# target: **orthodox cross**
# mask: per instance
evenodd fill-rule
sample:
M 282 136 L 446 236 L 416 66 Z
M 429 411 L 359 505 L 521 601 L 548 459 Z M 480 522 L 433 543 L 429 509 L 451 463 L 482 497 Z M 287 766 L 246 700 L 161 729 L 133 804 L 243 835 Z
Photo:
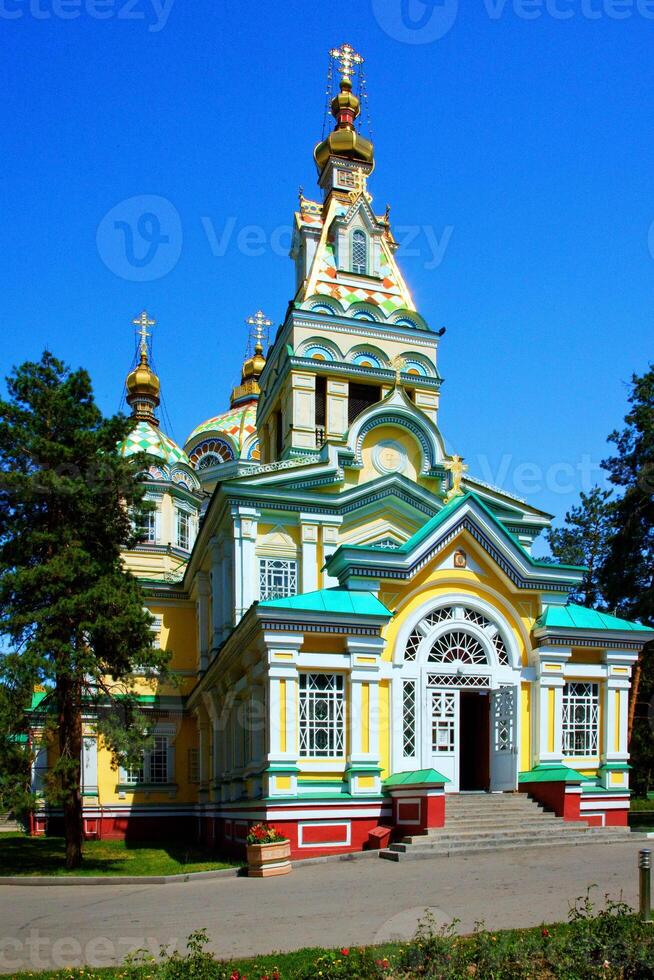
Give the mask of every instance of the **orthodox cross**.
M 137 333 L 140 337 L 140 353 L 147 356 L 148 349 L 147 340 L 151 335 L 148 331 L 148 327 L 153 327 L 156 323 L 155 319 L 150 319 L 147 312 L 143 311 L 138 318 L 133 320 L 133 324 L 138 328 Z
M 267 335 L 267 331 L 272 325 L 272 321 L 266 317 L 267 316 L 260 310 L 248 318 L 246 322 L 251 328 L 251 336 L 255 342 L 255 346 L 260 347 L 263 351 L 263 342 Z
M 458 496 L 462 496 L 464 491 L 462 489 L 462 482 L 464 474 L 468 471 L 469 467 L 463 463 L 463 458 L 457 455 L 455 455 L 445 462 L 445 468 L 450 472 L 452 485 L 445 499 L 448 502 Z
M 355 50 L 350 44 L 346 43 L 339 48 L 331 49 L 330 56 L 339 63 L 339 70 L 343 79 L 351 79 L 355 71 L 355 67 L 364 63 L 364 58 L 359 54 Z
M 398 356 L 390 363 L 395 373 L 395 386 L 398 387 L 402 384 L 402 373 L 406 370 L 407 364 L 406 360 L 402 356 Z

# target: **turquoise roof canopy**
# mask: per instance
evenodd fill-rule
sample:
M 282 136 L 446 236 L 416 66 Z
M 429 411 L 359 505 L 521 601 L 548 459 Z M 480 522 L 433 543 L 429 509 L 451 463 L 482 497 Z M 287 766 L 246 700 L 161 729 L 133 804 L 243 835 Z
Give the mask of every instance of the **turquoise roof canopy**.
M 612 631 L 654 632 L 651 628 L 599 611 L 571 603 L 564 606 L 552 605 L 547 607 L 536 623 L 536 628 L 547 628 Z

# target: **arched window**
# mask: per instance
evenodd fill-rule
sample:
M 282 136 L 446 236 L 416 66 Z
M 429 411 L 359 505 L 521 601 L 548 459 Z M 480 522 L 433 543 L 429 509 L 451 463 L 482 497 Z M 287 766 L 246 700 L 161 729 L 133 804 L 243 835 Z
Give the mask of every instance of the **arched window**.
M 352 236 L 352 271 L 359 274 L 365 275 L 368 271 L 368 241 L 365 233 L 360 230 L 355 230 Z

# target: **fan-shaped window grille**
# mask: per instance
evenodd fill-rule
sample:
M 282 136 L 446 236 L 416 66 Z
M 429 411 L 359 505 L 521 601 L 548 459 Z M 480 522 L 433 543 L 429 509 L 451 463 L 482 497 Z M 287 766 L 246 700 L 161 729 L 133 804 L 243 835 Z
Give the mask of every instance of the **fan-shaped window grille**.
M 509 666 L 509 658 L 506 646 L 500 634 L 492 622 L 480 613 L 466 607 L 463 611 L 466 619 L 488 632 L 497 652 L 499 664 Z
M 352 234 L 352 271 L 359 274 L 366 275 L 368 268 L 368 241 L 364 231 L 358 230 Z
M 483 647 L 477 638 L 470 634 L 460 630 L 452 630 L 440 636 L 431 649 L 428 659 L 430 663 L 454 664 L 459 663 L 466 665 L 484 665 L 488 663 L 486 654 Z
M 210 468 L 217 465 L 219 465 L 224 461 L 221 457 L 214 453 L 209 452 L 200 457 L 196 467 L 198 471 Z
M 455 613 L 455 607 L 448 606 L 439 608 L 428 614 L 412 632 L 407 642 L 404 655 L 404 661 L 415 661 L 420 643 L 433 628 L 444 622 L 454 621 Z M 510 666 L 509 656 L 506 644 L 496 625 L 484 615 L 475 610 L 465 607 L 458 607 L 465 620 L 483 630 L 494 647 L 496 652 L 499 664 L 503 666 Z M 464 631 L 453 631 L 477 644 L 482 653 L 482 660 L 461 660 L 465 663 L 487 663 L 487 657 L 478 641 Z M 433 649 L 429 658 L 430 662 L 434 662 L 433 651 L 443 638 L 442 636 Z M 455 635 L 448 632 L 447 636 Z
M 414 630 L 410 636 L 406 647 L 404 657 L 405 661 L 415 661 L 416 659 L 418 647 L 424 636 L 418 630 Z
M 442 622 L 449 620 L 453 618 L 453 611 L 451 607 L 443 607 L 429 614 L 423 621 L 424 625 L 428 627 L 432 627 L 437 625 Z

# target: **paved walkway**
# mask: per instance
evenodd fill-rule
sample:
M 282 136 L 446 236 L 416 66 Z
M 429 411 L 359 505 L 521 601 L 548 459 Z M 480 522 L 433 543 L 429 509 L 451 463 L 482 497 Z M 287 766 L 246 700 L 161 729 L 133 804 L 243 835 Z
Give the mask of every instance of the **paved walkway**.
M 635 905 L 637 897 L 637 853 L 643 842 L 620 844 L 594 844 L 510 851 L 398 864 L 372 859 L 297 867 L 291 875 L 273 880 L 217 879 L 168 885 L 15 887 L 0 886 L 0 973 L 81 965 L 104 966 L 122 962 L 128 951 L 144 946 L 157 955 L 161 943 L 183 946 L 190 931 L 206 927 L 214 953 L 226 958 L 311 946 L 336 947 L 410 938 L 427 907 L 441 924 L 459 918 L 461 931 L 470 931 L 478 919 L 491 928 L 527 926 L 566 919 L 571 902 L 592 884 L 597 901 L 602 904 L 606 893 Z

